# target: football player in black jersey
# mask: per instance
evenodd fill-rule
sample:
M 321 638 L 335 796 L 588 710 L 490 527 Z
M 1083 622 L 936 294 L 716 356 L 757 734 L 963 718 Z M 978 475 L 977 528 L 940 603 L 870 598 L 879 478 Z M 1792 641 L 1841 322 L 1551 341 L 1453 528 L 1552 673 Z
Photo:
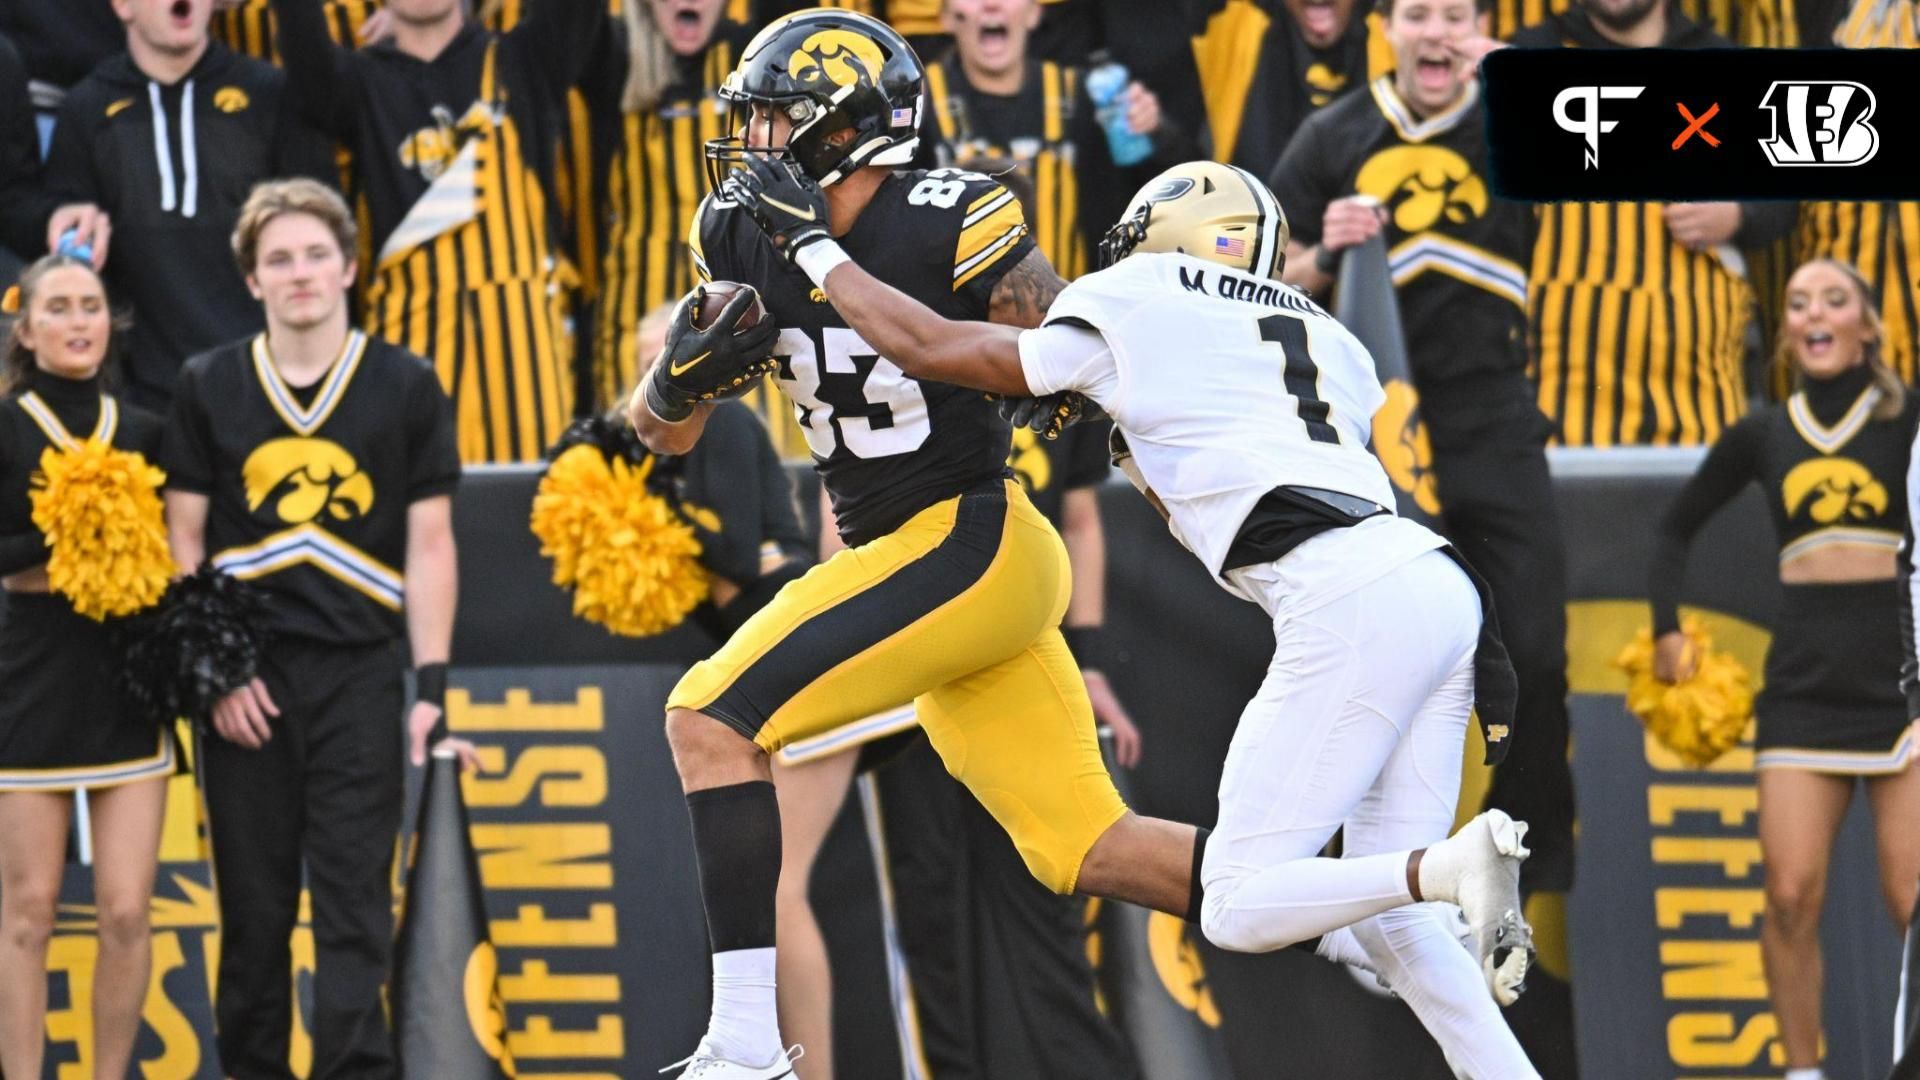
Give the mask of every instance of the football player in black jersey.
M 689 243 L 702 275 L 756 285 L 770 317 L 735 335 L 751 298 L 741 293 L 697 330 L 685 304 L 630 411 L 641 436 L 658 452 L 682 452 L 698 439 L 713 401 L 751 385 L 771 348 L 849 547 L 790 585 L 676 687 L 668 702 L 667 731 L 688 798 L 714 960 L 713 1022 L 683 1075 L 710 1080 L 775 1080 L 793 1073 L 774 1018 L 774 903 L 780 856 L 780 819 L 766 754 L 908 700 L 948 766 L 1011 833 L 1032 873 L 1058 892 L 1097 892 L 1182 914 L 1193 910 L 1197 831 L 1129 814 L 1105 771 L 1084 686 L 1058 629 L 1071 588 L 1063 544 L 1005 469 L 1010 427 L 981 393 L 909 378 L 858 338 L 791 259 L 799 245 L 771 246 L 754 219 L 731 199 L 712 196 L 698 213 Z M 816 9 L 776 21 L 754 39 L 720 92 L 742 115 L 737 135 L 707 146 L 715 170 L 776 157 L 824 187 L 833 233 L 879 273 L 949 316 L 1033 327 L 1062 284 L 1032 244 L 1014 195 L 985 176 L 950 170 L 895 172 L 916 150 L 924 75 L 908 44 L 883 23 L 852 13 Z

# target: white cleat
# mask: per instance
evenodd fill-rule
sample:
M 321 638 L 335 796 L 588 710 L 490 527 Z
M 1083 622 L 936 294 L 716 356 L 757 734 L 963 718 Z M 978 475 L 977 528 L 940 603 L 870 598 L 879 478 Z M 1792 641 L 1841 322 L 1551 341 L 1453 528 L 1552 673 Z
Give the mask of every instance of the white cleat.
M 757 1067 L 723 1059 L 707 1053 L 703 1047 L 690 1057 L 660 1070 L 661 1075 L 685 1065 L 685 1070 L 677 1074 L 676 1080 L 787 1080 L 795 1076 L 792 1065 L 804 1057 L 804 1048 L 797 1044 L 776 1057 L 770 1064 Z
M 1493 997 L 1502 1006 L 1512 1005 L 1525 990 L 1525 979 L 1535 955 L 1531 928 L 1524 918 L 1519 890 L 1520 864 L 1530 853 L 1523 843 L 1527 825 L 1498 810 L 1488 810 L 1472 820 L 1455 835 L 1430 849 L 1428 858 L 1442 850 L 1448 873 L 1436 875 L 1450 896 L 1428 896 L 1458 903 L 1471 930 L 1476 952 Z

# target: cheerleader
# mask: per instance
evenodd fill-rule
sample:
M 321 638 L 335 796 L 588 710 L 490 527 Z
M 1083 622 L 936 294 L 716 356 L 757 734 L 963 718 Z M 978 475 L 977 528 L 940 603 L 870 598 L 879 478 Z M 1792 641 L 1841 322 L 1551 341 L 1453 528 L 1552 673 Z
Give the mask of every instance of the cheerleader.
M 42 455 L 93 440 L 151 459 L 161 437 L 159 419 L 124 405 L 105 391 L 102 372 L 114 330 L 104 283 L 87 262 L 53 254 L 29 266 L 7 308 L 19 312 L 5 351 L 0 421 L 0 585 L 7 595 L 0 635 L 0 971 L 11 973 L 0 981 L 0 1073 L 37 1078 L 42 1072 L 46 987 L 43 971 L 65 865 L 65 850 L 75 791 L 89 792 L 99 944 L 91 1002 L 94 1076 L 127 1076 L 149 978 L 149 912 L 168 777 L 176 771 L 176 748 L 169 730 L 137 719 L 118 693 L 110 624 L 77 612 L 74 600 L 50 590 L 49 543 L 34 521 L 32 490 L 45 486 Z M 163 584 L 167 563 L 155 567 Z
M 1778 534 L 1783 601 L 1756 706 L 1759 832 L 1765 868 L 1766 911 L 1761 944 L 1790 1080 L 1819 1080 L 1822 974 L 1818 930 L 1832 845 L 1860 777 L 1875 818 L 1882 893 L 1897 926 L 1904 927 L 1920 881 L 1920 779 L 1913 767 L 1915 735 L 1902 693 L 1896 555 L 1908 513 L 1902 494 L 1920 405 L 1881 359 L 1885 332 L 1871 288 L 1854 268 L 1828 258 L 1802 264 L 1788 282 L 1779 360 L 1792 362 L 1799 386 L 1785 403 L 1756 411 L 1726 430 L 1665 515 L 1651 573 L 1656 676 L 1669 683 L 1689 677 L 1696 661 L 1678 624 L 1677 603 L 1689 540 L 1714 512 L 1752 481 L 1761 484 Z

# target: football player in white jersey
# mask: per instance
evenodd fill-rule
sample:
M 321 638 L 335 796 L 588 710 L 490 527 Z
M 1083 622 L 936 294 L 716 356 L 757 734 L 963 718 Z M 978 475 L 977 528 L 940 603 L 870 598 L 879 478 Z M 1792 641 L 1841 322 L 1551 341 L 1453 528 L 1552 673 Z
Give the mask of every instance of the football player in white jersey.
M 752 161 L 724 185 L 872 347 L 914 377 L 1058 403 L 1056 424 L 1084 394 L 1115 420 L 1115 459 L 1225 589 L 1262 606 L 1273 619 L 1277 646 L 1266 680 L 1240 719 L 1220 784 L 1220 819 L 1204 852 L 1202 929 L 1217 946 L 1267 952 L 1350 925 L 1378 973 L 1408 1002 L 1461 1074 L 1481 1079 L 1537 1076 L 1495 1007 L 1517 997 L 1534 950 L 1517 891 L 1525 825 L 1489 810 L 1451 838 L 1468 716 L 1477 703 L 1492 757 L 1504 753 L 1513 707 L 1514 677 L 1478 579 L 1436 533 L 1394 514 L 1390 481 L 1368 448 L 1372 415 L 1384 399 L 1370 355 L 1346 329 L 1279 277 L 1288 235 L 1284 215 L 1265 185 L 1244 170 L 1205 161 L 1174 167 L 1141 189 L 1103 245 L 1103 269 L 1066 287 L 1037 330 L 947 320 L 857 267 L 832 239 L 818 188 L 779 163 Z M 1449 900 L 1463 907 L 1477 943 L 1479 969 L 1431 903 Z M 1318 857 L 1328 839 L 1344 827 L 1344 857 Z

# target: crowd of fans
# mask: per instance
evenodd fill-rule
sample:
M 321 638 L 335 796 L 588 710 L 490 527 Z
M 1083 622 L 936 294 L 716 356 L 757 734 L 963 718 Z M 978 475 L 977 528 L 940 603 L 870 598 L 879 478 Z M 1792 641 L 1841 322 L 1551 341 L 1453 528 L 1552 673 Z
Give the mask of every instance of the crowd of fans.
M 1292 222 L 1287 281 L 1323 293 L 1350 247 L 1383 236 L 1432 449 L 1416 468 L 1431 475 L 1453 539 L 1489 579 L 1516 661 L 1530 734 L 1496 778 L 1491 800 L 1533 824 L 1527 887 L 1562 892 L 1573 882 L 1573 797 L 1566 761 L 1565 569 L 1544 447 L 1705 446 L 1815 371 L 1782 326 L 1852 303 L 1883 394 L 1874 419 L 1906 424 L 1896 389 L 1920 364 L 1920 203 L 1514 205 L 1491 196 L 1473 65 L 1491 47 L 1916 46 L 1920 33 L 1913 0 L 1490 0 L 1166 0 L 833 0 L 890 21 L 928 63 L 920 162 L 1011 174 L 1040 248 L 1067 279 L 1093 270 L 1099 240 L 1138 185 L 1172 163 L 1211 156 L 1268 179 Z M 119 319 L 116 397 L 132 409 L 179 415 L 188 359 L 267 330 L 273 302 L 235 259 L 235 229 L 257 184 L 303 176 L 340 191 L 355 220 L 330 234 L 352 245 L 351 324 L 428 361 L 451 403 L 450 440 L 466 465 L 537 461 L 575 420 L 618 408 L 656 351 L 662 310 L 697 283 L 687 227 L 712 182 L 702 148 L 731 122 L 716 92 L 757 27 L 804 4 L 772 0 L 475 0 L 297 0 L 14 0 L 0 5 L 0 288 L 49 252 L 96 270 L 104 291 L 62 276 L 77 309 L 110 296 Z M 1021 431 L 1010 464 L 1036 490 L 1054 483 L 1079 585 L 1068 626 L 1090 635 L 1100 624 L 1098 521 L 1088 488 L 1103 475 L 1097 436 L 1038 447 Z M 1795 876 L 1769 895 L 1770 956 L 1818 959 L 1813 939 L 1834 810 L 1762 837 Z M 791 525 L 740 551 L 729 598 L 798 573 Z M 769 383 L 745 399 L 781 458 L 808 456 L 791 408 Z M 1817 999 L 1779 1001 L 1791 1065 L 1817 1063 Z M 1137 739 L 1088 648 L 1089 689 L 1131 757 Z M 1911 851 L 1887 840 L 1890 906 L 1911 905 Z M 1776 785 L 1777 800 L 1845 807 L 1845 795 Z M 1664 676 L 1684 675 L 1672 615 L 1661 622 Z M 102 1038 L 131 1040 L 127 1003 L 106 1003 Z M 1879 570 L 1875 563 L 1797 581 L 1858 583 Z M 1792 292 L 1789 274 L 1816 259 L 1835 271 Z M 1839 430 L 1852 391 L 1812 422 Z M 7 919 L 21 920 L 22 888 L 7 878 Z M 1906 782 L 1875 809 L 1910 806 Z M 835 809 L 848 777 L 828 780 Z

